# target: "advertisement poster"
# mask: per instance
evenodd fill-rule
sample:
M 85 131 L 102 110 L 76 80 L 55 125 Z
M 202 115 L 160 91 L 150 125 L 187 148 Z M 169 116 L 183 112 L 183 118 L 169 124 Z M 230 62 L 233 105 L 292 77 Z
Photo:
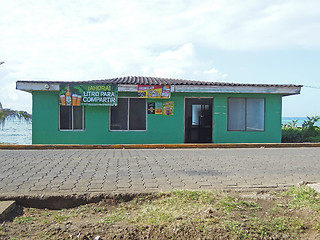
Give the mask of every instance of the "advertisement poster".
M 173 101 L 171 102 L 167 102 L 163 103 L 163 115 L 167 116 L 174 115 L 174 103 Z
M 59 103 L 60 105 L 69 106 L 117 106 L 118 98 L 118 85 L 114 84 L 73 84 L 60 84 Z
M 148 105 L 148 114 L 155 114 L 155 102 L 149 102 Z
M 156 102 L 155 105 L 155 114 L 161 114 L 162 116 L 163 112 L 162 109 L 163 111 L 163 104 L 160 102 Z
M 141 98 L 170 98 L 171 96 L 171 89 L 169 85 L 138 85 L 138 97 Z

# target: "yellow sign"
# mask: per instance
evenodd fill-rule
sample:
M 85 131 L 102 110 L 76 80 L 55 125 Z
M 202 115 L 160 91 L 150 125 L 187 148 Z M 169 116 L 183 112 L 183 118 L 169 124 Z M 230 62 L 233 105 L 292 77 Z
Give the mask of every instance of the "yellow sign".
M 174 103 L 172 100 L 171 102 L 167 102 L 163 103 L 163 115 L 169 116 L 170 115 L 174 115 Z
M 169 85 L 138 85 L 138 94 L 139 98 L 170 98 L 171 94 L 171 89 Z

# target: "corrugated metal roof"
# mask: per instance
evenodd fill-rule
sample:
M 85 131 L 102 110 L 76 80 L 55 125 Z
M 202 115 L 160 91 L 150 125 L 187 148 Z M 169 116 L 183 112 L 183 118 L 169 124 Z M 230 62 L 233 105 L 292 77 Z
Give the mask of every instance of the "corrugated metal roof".
M 269 87 L 302 87 L 302 85 L 284 84 L 251 84 L 239 83 L 217 82 L 200 81 L 192 80 L 188 80 L 168 78 L 149 77 L 135 76 L 126 76 L 128 77 L 123 77 L 107 79 L 98 80 L 80 81 L 21 81 L 23 80 L 17 82 L 25 82 L 48 83 L 86 83 L 105 84 L 109 84 L 140 85 L 185 85 L 218 86 L 236 86 Z

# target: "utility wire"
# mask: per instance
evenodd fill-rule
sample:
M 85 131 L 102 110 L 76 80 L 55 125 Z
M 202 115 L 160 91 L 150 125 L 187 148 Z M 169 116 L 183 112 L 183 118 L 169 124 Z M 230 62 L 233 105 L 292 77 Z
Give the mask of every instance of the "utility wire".
M 316 89 L 320 89 L 320 87 L 316 86 L 308 86 L 304 85 L 303 87 L 312 88 Z

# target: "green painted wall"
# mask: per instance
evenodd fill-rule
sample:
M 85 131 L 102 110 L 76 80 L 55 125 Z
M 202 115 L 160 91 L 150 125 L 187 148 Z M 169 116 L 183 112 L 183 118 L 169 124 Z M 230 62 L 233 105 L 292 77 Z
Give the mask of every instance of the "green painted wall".
M 213 141 L 216 143 L 281 143 L 281 125 L 282 103 L 282 96 L 273 94 L 221 94 L 214 99 L 214 124 L 215 122 L 213 137 Z M 227 131 L 227 105 L 228 97 L 254 97 L 265 98 L 265 131 L 261 132 L 243 131 Z
M 136 131 L 109 132 L 109 107 L 97 106 L 89 106 L 85 107 L 85 131 L 59 131 L 59 117 L 58 92 L 48 92 L 40 91 L 38 92 L 33 92 L 33 122 L 32 130 L 33 134 L 32 139 L 33 144 L 119 144 L 142 143 L 184 143 L 184 97 L 214 97 L 214 114 L 213 143 L 258 142 L 281 142 L 281 95 L 269 94 L 230 94 L 188 93 L 173 93 L 170 101 L 174 101 L 174 116 L 153 115 L 147 114 L 147 131 L 136 132 Z M 234 97 L 264 97 L 266 101 L 265 132 L 233 132 L 227 131 L 227 98 Z M 119 93 L 119 97 L 136 97 L 137 93 Z M 149 99 L 148 102 L 165 102 L 169 100 Z

